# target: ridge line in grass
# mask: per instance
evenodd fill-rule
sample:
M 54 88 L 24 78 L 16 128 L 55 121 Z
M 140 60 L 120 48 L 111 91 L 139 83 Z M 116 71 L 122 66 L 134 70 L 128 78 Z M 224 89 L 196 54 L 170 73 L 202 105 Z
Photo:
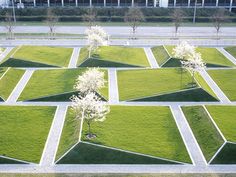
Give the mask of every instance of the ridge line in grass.
M 76 146 L 81 142 L 79 141 L 78 141 L 68 149 L 63 155 L 54 162 L 56 164 L 64 157 Z
M 79 142 L 95 146 L 104 148 L 118 151 L 123 152 L 125 152 L 131 154 L 142 156 L 151 158 L 156 159 L 167 161 L 173 162 L 176 163 L 186 165 L 190 163 L 188 163 L 182 162 L 170 159 L 159 157 L 154 156 L 150 155 L 137 152 L 129 151 L 130 150 L 125 150 L 113 147 L 102 145 L 98 144 L 85 141 L 83 141 L 83 140 Z
M 86 59 L 79 65 L 79 67 L 87 61 L 90 60 L 96 60 L 106 62 L 115 63 L 113 64 L 118 64 L 127 65 L 131 67 L 142 68 L 148 68 L 145 66 L 131 64 L 120 62 L 115 61 L 111 61 L 107 59 L 108 60 L 102 59 L 100 59 L 95 57 L 91 57 Z M 108 67 L 103 67 L 106 68 Z M 88 65 L 87 67 L 89 67 Z M 125 66 L 124 68 L 126 68 Z
M 227 142 L 227 143 L 234 144 L 236 145 L 236 142 L 228 141 Z
M 192 90 L 200 88 L 202 88 L 198 86 L 198 87 L 184 89 L 176 91 L 164 92 L 159 94 L 155 94 L 150 96 L 146 96 L 137 98 L 125 100 L 126 101 L 130 101 L 131 102 L 137 100 L 148 98 L 154 97 L 157 96 L 161 96 L 170 94 L 175 93 L 179 93 L 180 92 Z
M 227 139 L 225 137 L 216 123 L 210 113 L 207 109 L 205 105 L 203 105 L 203 107 L 205 110 L 211 121 L 221 136 L 225 143 L 226 141 L 227 143 Z
M 35 98 L 30 99 L 22 101 L 24 102 L 28 102 L 26 101 L 30 102 L 40 99 L 49 98 L 54 96 L 58 96 L 67 94 L 71 93 L 72 95 L 72 93 L 77 94 L 76 92 L 78 91 L 67 91 L 69 92 L 64 92 L 62 93 L 49 95 Z M 106 101 L 108 100 L 101 94 L 102 93 L 97 92 L 96 92 L 100 97 Z M 46 102 L 48 101 L 43 101 Z M 65 100 L 64 102 L 66 102 Z
M 3 62 L 2 61 L 1 65 L 8 61 L 8 60 L 13 59 L 11 60 L 16 60 L 24 62 L 26 62 L 34 64 L 38 64 L 45 65 L 45 67 L 49 67 L 60 68 L 66 68 L 68 67 L 59 66 L 55 65 L 47 64 L 40 62 L 36 61 L 38 62 L 35 61 L 24 59 L 11 57 L 9 58 Z M 33 68 L 31 67 L 25 67 L 28 68 Z M 44 68 L 42 67 L 44 66 L 40 67 L 38 68 Z
M 17 159 L 12 157 L 0 155 L 0 158 L 2 158 L 15 161 L 20 162 L 26 164 L 37 164 L 35 163 L 23 160 Z
M 221 151 L 223 148 L 227 143 L 227 141 L 225 141 L 221 146 L 212 157 L 209 161 L 208 164 L 212 164 L 211 163 Z

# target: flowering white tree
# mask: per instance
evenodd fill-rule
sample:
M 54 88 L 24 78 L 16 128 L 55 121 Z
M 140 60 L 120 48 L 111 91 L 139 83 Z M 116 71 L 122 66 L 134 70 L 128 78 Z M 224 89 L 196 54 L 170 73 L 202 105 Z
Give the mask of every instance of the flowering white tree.
M 97 68 L 89 68 L 89 69 L 85 71 L 82 75 L 78 76 L 77 81 L 76 79 L 76 83 L 74 87 L 74 88 L 83 94 L 86 94 L 92 92 L 94 93 L 105 86 L 106 81 L 104 77 L 105 73 Z
M 195 47 L 189 44 L 185 41 L 182 42 L 173 49 L 173 54 L 175 58 L 178 58 L 184 60 L 188 60 L 190 56 L 192 56 L 194 52 L 195 54 Z
M 189 59 L 187 60 L 182 60 L 181 62 L 183 67 L 187 69 L 191 72 L 192 78 L 192 83 L 194 83 L 195 76 L 195 72 L 200 71 L 204 69 L 206 64 L 203 61 L 200 53 L 195 52 L 187 58 Z
M 96 51 L 96 50 L 99 46 L 103 46 L 107 45 L 107 40 L 108 36 L 104 29 L 98 26 L 91 26 L 93 27 L 89 28 L 85 31 L 86 36 L 87 34 L 88 46 L 89 58 L 91 57 L 91 53 L 95 51 Z
M 71 98 L 72 102 L 72 108 L 75 112 L 76 114 L 76 118 L 83 120 L 87 123 L 88 127 L 88 131 L 87 138 L 91 139 L 96 137 L 96 135 L 92 134 L 91 131 L 91 123 L 95 121 L 103 121 L 106 119 L 106 115 L 110 112 L 110 107 L 102 101 L 100 99 L 95 93 L 91 92 L 92 93 L 89 93 L 85 96 L 84 97 L 80 96 L 74 96 Z

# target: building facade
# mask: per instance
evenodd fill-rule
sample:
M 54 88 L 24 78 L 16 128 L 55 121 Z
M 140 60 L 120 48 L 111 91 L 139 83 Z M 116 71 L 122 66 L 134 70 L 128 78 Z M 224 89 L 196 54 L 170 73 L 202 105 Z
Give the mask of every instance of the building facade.
M 59 6 L 73 6 L 84 7 L 88 6 L 107 7 L 130 7 L 134 6 L 145 7 L 162 7 L 166 8 L 171 7 L 194 7 L 196 2 L 197 6 L 204 7 L 221 7 L 228 8 L 231 10 L 232 8 L 236 8 L 236 0 L 0 0 L 0 6 L 3 7 L 7 7 L 12 6 L 13 1 L 15 5 L 15 6 L 19 8 L 27 7 L 31 6 L 32 7 L 42 6 L 46 7 Z

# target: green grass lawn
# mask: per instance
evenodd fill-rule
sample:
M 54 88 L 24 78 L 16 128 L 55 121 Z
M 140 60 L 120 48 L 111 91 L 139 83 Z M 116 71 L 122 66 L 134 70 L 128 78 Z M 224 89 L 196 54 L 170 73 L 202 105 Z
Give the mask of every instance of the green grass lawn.
M 156 95 L 168 93 L 178 91 L 189 88 L 189 84 L 192 80 L 191 76 L 189 72 L 184 72 L 182 76 L 182 85 L 181 82 L 181 74 L 180 69 L 170 68 L 172 69 L 161 69 L 153 70 L 155 69 L 143 70 L 121 70 L 117 72 L 118 78 L 118 83 L 120 100 L 129 100 L 139 98 Z
M 108 61 L 111 62 L 115 62 L 122 63 L 130 65 L 145 67 L 149 67 L 150 66 L 147 59 L 146 55 L 143 48 L 133 48 L 129 47 L 111 46 L 102 46 L 101 48 L 100 46 L 94 54 L 93 53 L 91 58 Z M 78 61 L 78 65 L 79 65 L 85 60 L 88 58 L 88 52 L 86 48 L 82 48 L 80 52 L 79 60 Z
M 78 142 L 79 138 L 80 124 L 80 120 L 75 118 L 75 114 L 71 107 L 68 107 L 66 118 L 65 120 L 63 129 L 59 144 L 57 153 L 56 157 L 56 161 L 58 159 L 67 151 L 74 145 Z
M 19 59 L 21 60 L 33 62 L 45 64 L 54 66 L 63 67 L 67 67 L 69 63 L 73 50 L 72 48 L 55 47 L 39 46 L 22 46 L 17 49 L 15 53 L 13 52 L 7 56 L 7 60 L 9 58 Z
M 170 58 L 170 57 L 166 50 L 165 50 L 164 46 L 159 46 L 155 47 L 151 48 L 151 49 L 156 60 L 160 67 L 161 66 Z
M 103 122 L 94 122 L 91 128 L 92 133 L 96 134 L 96 138 L 91 140 L 87 140 L 86 135 L 88 131 L 87 125 L 84 121 L 82 137 L 82 140 L 117 148 L 159 157 L 190 163 L 191 161 L 174 120 L 170 110 L 168 107 L 147 107 L 139 106 L 135 107 L 131 106 L 111 106 L 111 112 L 107 115 L 107 119 Z
M 19 100 L 29 100 L 48 96 L 55 95 L 59 95 L 67 92 L 71 92 L 75 91 L 73 87 L 78 76 L 82 74 L 85 70 L 85 68 L 81 68 L 83 69 L 69 69 L 47 70 L 39 70 L 35 71 L 25 88 L 20 96 Z M 100 93 L 106 98 L 108 98 L 108 84 L 107 82 L 105 88 L 101 89 Z M 105 79 L 107 80 L 108 76 L 107 75 L 107 71 L 103 70 L 105 73 Z
M 212 78 L 220 88 L 226 95 L 231 101 L 236 101 L 236 77 L 234 77 L 236 74 L 236 69 L 228 70 L 209 70 L 207 71 Z
M 236 46 L 232 46 L 230 47 L 225 47 L 224 49 L 228 52 L 235 58 L 236 58 Z
M 5 75 L 0 79 L 0 97 L 4 99 L 4 100 L 8 100 L 7 99 L 10 95 L 13 90 L 23 75 L 25 71 L 23 70 L 11 68 L 9 68 Z
M 206 106 L 209 112 L 219 128 L 227 140 L 232 142 L 236 142 L 236 121 L 235 117 L 236 113 L 236 106 Z
M 215 48 L 208 48 L 202 47 L 198 47 L 197 46 L 196 51 L 201 53 L 203 61 L 210 67 L 213 66 L 221 66 L 234 67 L 235 65 L 229 60 L 220 52 Z M 169 53 L 173 56 L 173 48 L 176 46 L 165 46 Z
M 210 119 L 207 113 L 203 107 L 201 106 L 189 106 L 187 107 L 182 107 L 182 109 L 188 122 L 190 126 L 205 157 L 207 161 L 209 161 L 224 142 L 223 138 L 221 136 Z
M 6 156 L 35 163 L 39 163 L 45 144 L 49 131 L 54 115 L 56 107 L 51 107 L 21 106 L 0 106 L 0 140 L 1 144 L 0 149 L 0 155 Z

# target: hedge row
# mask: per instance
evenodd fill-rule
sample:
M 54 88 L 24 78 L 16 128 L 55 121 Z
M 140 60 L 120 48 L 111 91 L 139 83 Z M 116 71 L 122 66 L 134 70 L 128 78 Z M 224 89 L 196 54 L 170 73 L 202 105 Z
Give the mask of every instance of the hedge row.
M 145 21 L 148 22 L 172 22 L 172 18 L 171 17 L 163 16 L 148 16 L 150 17 L 146 17 Z M 18 16 L 16 17 L 17 21 L 45 21 L 47 17 L 43 16 Z M 104 22 L 124 22 L 124 18 L 119 16 L 113 16 L 109 17 L 105 16 L 100 16 L 97 21 Z M 59 19 L 60 22 L 82 22 L 82 17 L 80 16 L 60 16 Z M 197 17 L 196 20 L 198 22 L 210 22 L 212 21 L 210 17 Z M 192 22 L 193 18 L 194 17 L 185 17 L 184 20 L 184 22 Z M 229 22 L 236 22 L 236 17 L 230 17 L 226 20 Z M 0 20 L 4 21 L 4 17 L 0 17 Z

